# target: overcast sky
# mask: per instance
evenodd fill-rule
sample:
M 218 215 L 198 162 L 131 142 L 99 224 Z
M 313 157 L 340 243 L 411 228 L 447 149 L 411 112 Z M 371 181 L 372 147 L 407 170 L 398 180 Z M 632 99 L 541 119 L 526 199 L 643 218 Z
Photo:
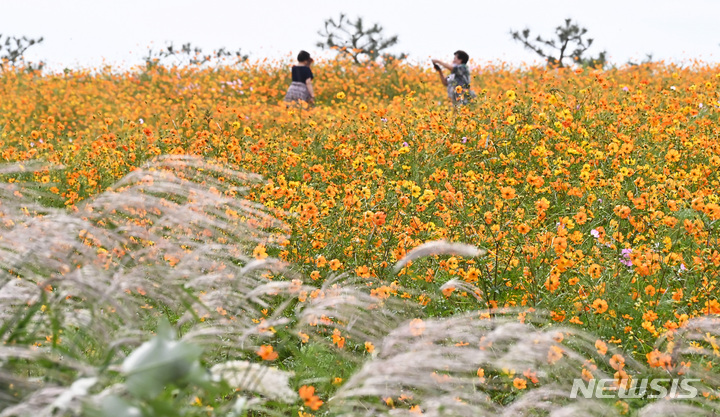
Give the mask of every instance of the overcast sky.
M 594 55 L 603 50 L 607 50 L 611 63 L 623 64 L 630 60 L 640 61 L 651 53 L 654 59 L 685 63 L 697 59 L 713 63 L 720 62 L 720 0 L 610 0 L 598 1 L 576 0 L 497 0 L 493 1 L 391 0 L 296 0 L 288 1 L 270 0 L 248 1 L 212 0 L 197 1 L 181 0 L 0 0 L 0 34 L 46 38 L 42 44 L 31 48 L 26 55 L 29 60 L 45 60 L 52 68 L 97 66 L 106 63 L 117 65 L 140 64 L 149 47 L 160 49 L 170 40 L 177 45 L 188 42 L 207 50 L 223 47 L 234 50 L 240 48 L 253 60 L 266 58 L 287 60 L 301 49 L 320 55 L 318 30 L 322 28 L 324 20 L 343 12 L 352 17 L 361 15 L 367 23 L 381 23 L 387 35 L 399 34 L 399 42 L 393 52 L 408 52 L 413 61 L 425 61 L 429 56 L 449 60 L 456 49 L 465 49 L 478 64 L 503 61 L 515 64 L 538 62 L 535 54 L 510 39 L 510 29 L 530 28 L 533 34 L 552 36 L 554 28 L 570 17 L 588 29 L 588 36 L 596 40 L 589 52 Z

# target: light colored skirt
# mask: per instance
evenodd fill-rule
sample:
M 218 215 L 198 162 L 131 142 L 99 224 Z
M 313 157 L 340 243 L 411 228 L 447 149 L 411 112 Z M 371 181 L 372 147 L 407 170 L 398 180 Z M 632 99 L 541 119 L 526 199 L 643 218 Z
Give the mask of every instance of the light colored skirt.
M 311 96 L 306 84 L 299 82 L 292 82 L 287 92 L 284 100 L 287 102 L 291 102 L 300 100 L 308 102 L 312 101 L 311 100 Z

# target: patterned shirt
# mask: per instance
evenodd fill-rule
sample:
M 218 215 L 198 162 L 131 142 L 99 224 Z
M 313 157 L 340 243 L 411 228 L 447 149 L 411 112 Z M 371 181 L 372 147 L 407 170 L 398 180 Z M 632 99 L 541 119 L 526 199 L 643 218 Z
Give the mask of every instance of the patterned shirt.
M 474 98 L 475 94 L 470 90 L 470 72 L 466 64 L 454 65 L 450 74 L 447 78 L 448 83 L 447 88 L 448 96 L 455 105 L 463 105 L 468 103 L 470 99 Z M 458 94 L 458 87 L 461 87 L 462 91 Z

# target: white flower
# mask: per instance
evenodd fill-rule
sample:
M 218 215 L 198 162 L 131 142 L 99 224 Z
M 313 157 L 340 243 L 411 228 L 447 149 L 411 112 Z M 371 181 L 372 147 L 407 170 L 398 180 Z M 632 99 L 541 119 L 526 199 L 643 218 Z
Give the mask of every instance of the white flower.
M 595 239 L 599 238 L 600 234 L 598 230 L 596 229 L 592 229 L 590 233 Z

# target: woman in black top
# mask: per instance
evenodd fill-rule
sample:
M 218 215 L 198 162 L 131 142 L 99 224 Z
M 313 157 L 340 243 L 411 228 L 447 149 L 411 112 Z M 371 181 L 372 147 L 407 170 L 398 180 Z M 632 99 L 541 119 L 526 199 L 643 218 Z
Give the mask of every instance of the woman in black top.
M 297 57 L 299 64 L 292 67 L 292 82 L 285 97 L 285 102 L 292 102 L 300 100 L 304 101 L 310 104 L 314 104 L 314 94 L 312 84 L 313 75 L 310 66 L 313 61 L 308 52 L 302 50 Z

